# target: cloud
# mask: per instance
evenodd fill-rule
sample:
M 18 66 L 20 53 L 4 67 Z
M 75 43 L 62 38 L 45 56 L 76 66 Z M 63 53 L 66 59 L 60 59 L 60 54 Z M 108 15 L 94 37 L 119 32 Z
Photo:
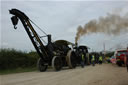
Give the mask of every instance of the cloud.
M 2 42 L 1 45 L 2 47 L 0 48 L 8 48 L 9 44 L 6 42 Z
M 126 6 L 128 4 L 125 2 L 114 2 L 110 1 L 110 2 L 90 1 L 76 1 L 78 2 L 72 1 L 28 1 L 25 0 L 21 1 L 2 1 L 1 4 L 1 12 L 2 18 L 1 16 L 2 34 L 2 42 L 7 42 L 11 48 L 15 48 L 25 50 L 23 49 L 30 50 L 34 50 L 34 48 L 25 31 L 20 21 L 18 24 L 18 29 L 16 30 L 13 29 L 13 26 L 10 19 L 11 15 L 9 14 L 8 10 L 12 8 L 16 8 L 22 11 L 26 14 L 27 14 L 30 19 L 32 20 L 46 32 L 46 33 L 51 34 L 54 40 L 61 39 L 70 40 L 68 41 L 74 42 L 75 35 L 76 31 L 78 25 L 83 25 L 92 19 L 96 19 L 100 16 L 105 16 L 107 12 L 109 12 L 116 8 L 124 7 L 126 9 L 124 10 L 128 10 L 123 6 Z M 86 44 L 90 46 L 93 44 L 94 45 L 92 47 L 97 48 L 99 47 L 96 45 L 98 44 L 94 44 L 93 41 L 93 39 L 96 43 L 99 43 L 98 40 L 100 36 L 98 36 L 96 37 L 95 35 L 90 38 L 91 35 L 90 34 L 89 38 L 83 38 Z M 42 33 L 36 28 L 35 28 L 40 35 L 42 35 Z M 99 48 L 100 50 L 102 47 Z

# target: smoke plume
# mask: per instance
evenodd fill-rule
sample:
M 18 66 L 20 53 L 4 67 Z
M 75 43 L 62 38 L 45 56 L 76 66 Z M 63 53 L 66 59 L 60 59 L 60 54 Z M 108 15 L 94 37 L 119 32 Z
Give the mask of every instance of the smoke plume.
M 104 33 L 110 35 L 110 34 L 115 35 L 119 34 L 121 31 L 127 31 L 128 29 L 128 13 L 123 16 L 118 15 L 120 14 L 107 14 L 107 16 L 105 17 L 101 17 L 97 20 L 92 20 L 87 23 L 87 25 L 86 23 L 84 27 L 80 26 L 78 26 L 76 35 L 75 40 L 76 43 L 80 38 L 80 37 L 89 33 L 94 33 L 99 32 Z

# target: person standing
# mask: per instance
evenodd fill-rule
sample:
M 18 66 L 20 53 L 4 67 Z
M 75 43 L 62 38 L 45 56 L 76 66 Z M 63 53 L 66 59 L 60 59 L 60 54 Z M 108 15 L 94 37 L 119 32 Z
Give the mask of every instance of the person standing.
M 84 68 L 85 62 L 85 58 L 83 52 L 81 55 L 81 67 Z
M 128 48 L 127 46 L 126 58 L 126 63 L 127 71 L 128 73 Z
M 92 65 L 95 66 L 95 57 L 96 56 L 92 55 L 92 59 L 91 62 L 92 60 Z
M 102 56 L 100 54 L 99 59 L 99 64 L 102 64 Z

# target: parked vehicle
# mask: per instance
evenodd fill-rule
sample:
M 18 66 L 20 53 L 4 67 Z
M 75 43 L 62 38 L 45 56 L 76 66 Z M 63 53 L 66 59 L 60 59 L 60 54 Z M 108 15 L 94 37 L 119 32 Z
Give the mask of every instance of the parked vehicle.
M 111 63 L 116 64 L 116 57 L 114 56 L 113 55 L 110 59 L 110 61 Z
M 124 63 L 124 57 L 126 56 L 127 50 L 125 49 L 123 50 L 117 50 L 114 55 L 116 58 L 116 63 L 118 66 L 122 66 Z

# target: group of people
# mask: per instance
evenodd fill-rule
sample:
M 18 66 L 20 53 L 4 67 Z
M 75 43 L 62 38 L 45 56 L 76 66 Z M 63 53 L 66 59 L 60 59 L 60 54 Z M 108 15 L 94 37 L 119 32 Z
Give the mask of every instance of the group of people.
M 94 55 L 92 55 L 91 62 L 93 66 L 95 66 L 96 60 L 96 59 Z M 101 64 L 102 64 L 103 60 L 103 58 L 100 54 L 100 56 L 98 56 L 98 63 Z
M 90 65 L 91 63 L 94 67 L 96 63 L 97 60 L 97 63 L 102 64 L 103 60 L 103 59 L 102 55 L 98 56 L 98 61 L 94 55 L 92 55 L 90 59 L 91 59 Z M 85 55 L 83 54 L 81 54 L 81 57 L 80 64 L 82 68 L 85 66 L 85 60 L 86 62 L 88 61 L 84 59 L 87 59 Z
M 98 56 L 98 60 L 94 54 L 92 54 L 91 57 L 91 63 L 94 67 L 96 63 L 97 60 L 97 63 L 102 64 L 103 60 L 103 56 L 101 55 Z M 81 62 L 80 62 L 82 69 L 85 65 L 85 55 L 83 54 L 81 54 Z M 127 53 L 125 59 L 125 64 L 127 68 L 127 72 L 128 70 L 128 46 L 127 48 Z

